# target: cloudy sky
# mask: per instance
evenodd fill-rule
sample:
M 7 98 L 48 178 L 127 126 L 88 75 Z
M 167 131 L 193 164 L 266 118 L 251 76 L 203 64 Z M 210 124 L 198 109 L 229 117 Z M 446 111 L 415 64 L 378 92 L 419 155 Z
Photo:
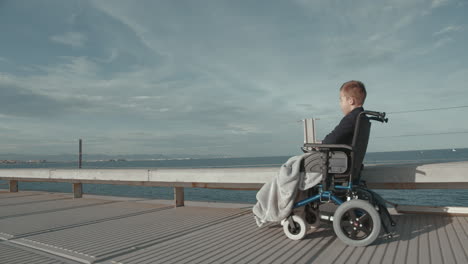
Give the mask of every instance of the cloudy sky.
M 86 153 L 125 154 L 199 154 L 245 156 L 296 155 L 303 140 L 302 124 L 297 121 L 309 117 L 320 117 L 318 138 L 323 137 L 341 119 L 338 101 L 338 89 L 343 82 L 354 79 L 363 80 L 368 90 L 366 109 L 389 112 L 390 123 L 374 125 L 369 151 L 384 151 L 468 147 L 468 108 L 464 107 L 435 111 L 396 113 L 401 111 L 468 106 L 468 0 L 331 1 L 327 0 L 254 1 L 248 0 L 155 1 L 151 0 L 127 1 L 50 1 L 0 0 L 0 153 L 37 153 L 52 154 L 76 152 L 78 138 L 84 139 Z

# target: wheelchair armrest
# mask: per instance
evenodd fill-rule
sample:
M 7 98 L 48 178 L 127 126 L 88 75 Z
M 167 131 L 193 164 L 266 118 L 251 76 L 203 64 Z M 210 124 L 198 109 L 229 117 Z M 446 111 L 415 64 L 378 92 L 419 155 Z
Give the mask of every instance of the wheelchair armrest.
M 347 150 L 352 151 L 353 149 L 351 146 L 343 144 L 329 144 L 311 143 L 306 143 L 301 149 L 306 152 L 315 149 L 318 151 L 327 150 Z

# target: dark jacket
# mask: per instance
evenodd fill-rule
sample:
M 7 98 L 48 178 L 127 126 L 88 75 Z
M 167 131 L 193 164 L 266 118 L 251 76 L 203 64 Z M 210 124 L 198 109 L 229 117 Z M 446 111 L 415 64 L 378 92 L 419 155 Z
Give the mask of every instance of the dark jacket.
M 322 142 L 324 144 L 344 144 L 351 145 L 352 143 L 354 132 L 357 116 L 363 111 L 364 111 L 363 107 L 358 107 L 353 110 L 345 116 L 342 119 L 338 125 L 334 129 L 334 130 L 325 137 Z

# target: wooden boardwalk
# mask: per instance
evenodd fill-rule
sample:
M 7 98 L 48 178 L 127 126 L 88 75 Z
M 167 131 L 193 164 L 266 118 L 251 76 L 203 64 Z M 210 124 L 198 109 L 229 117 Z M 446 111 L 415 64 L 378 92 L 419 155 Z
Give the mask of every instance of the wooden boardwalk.
M 186 206 L 175 208 L 169 202 L 143 199 L 104 197 L 85 195 L 83 199 L 73 199 L 72 195 L 40 192 L 0 192 L 0 263 L 347 263 L 468 263 L 468 217 L 460 216 L 422 215 L 394 215 L 398 224 L 393 239 L 380 238 L 374 245 L 363 248 L 348 247 L 335 237 L 330 224 L 324 224 L 316 230 L 311 230 L 304 240 L 294 241 L 287 239 L 279 225 L 273 225 L 257 228 L 249 207 L 230 205 L 186 202 Z

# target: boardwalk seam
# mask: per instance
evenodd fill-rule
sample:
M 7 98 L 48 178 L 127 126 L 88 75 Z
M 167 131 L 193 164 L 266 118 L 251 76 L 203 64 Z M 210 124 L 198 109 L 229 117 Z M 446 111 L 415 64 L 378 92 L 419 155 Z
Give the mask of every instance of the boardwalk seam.
M 54 199 L 50 199 L 35 201 L 26 202 L 16 203 L 4 204 L 0 204 L 0 206 L 15 206 L 29 204 L 41 203 L 48 202 L 56 201 L 67 200 L 71 200 L 73 199 L 68 197 L 64 197 L 62 198 Z
M 379 263 L 382 263 L 385 256 L 387 252 L 390 242 L 391 241 L 388 241 L 385 246 L 384 252 L 383 253 L 380 259 Z
M 282 234 L 278 232 L 279 233 L 271 233 L 271 235 L 268 233 L 267 233 L 261 237 L 268 237 L 273 238 L 282 236 Z M 235 263 L 238 263 L 247 258 L 250 258 L 253 253 L 254 255 L 255 251 L 254 251 L 252 252 L 251 252 L 246 255 L 245 255 L 239 259 L 237 259 Z M 233 256 L 223 262 L 231 261 L 237 257 L 238 256 Z M 243 248 L 250 246 L 248 245 L 244 245 Z M 262 242 L 260 243 L 269 243 L 266 241 Z M 244 261 L 245 263 L 249 263 L 248 261 Z M 249 251 L 251 249 L 248 249 L 245 251 Z M 211 263 L 217 263 L 213 261 L 212 261 Z M 200 262 L 199 262 L 197 263 L 202 263 Z M 221 259 L 223 258 L 222 256 Z M 220 259 L 219 257 L 218 260 Z
M 434 219 L 434 225 L 435 227 L 434 231 L 436 235 L 437 239 L 437 245 L 439 250 L 441 254 L 440 255 L 441 260 L 442 258 L 442 262 L 444 262 L 444 254 L 441 246 L 441 242 L 438 230 L 440 226 L 439 225 L 437 219 L 440 216 L 435 216 Z M 431 263 L 433 262 L 431 258 Z M 431 251 L 430 251 L 431 253 L 433 252 Z
M 41 211 L 34 212 L 21 214 L 12 215 L 8 216 L 0 217 L 0 220 L 11 218 L 26 216 L 33 215 L 37 215 L 50 213 L 64 211 L 81 208 L 108 204 L 112 203 L 116 203 L 113 201 L 109 202 L 106 202 L 94 204 L 89 204 L 76 206 L 60 208 L 56 209 L 52 209 Z
M 443 226 L 442 228 L 443 228 L 447 238 L 449 245 L 450 251 L 452 254 L 452 256 L 456 263 L 456 259 L 455 252 L 453 250 L 453 246 L 449 236 L 448 237 L 447 226 L 447 222 L 445 221 L 445 217 L 441 217 L 442 222 Z M 443 256 L 443 251 L 442 254 Z
M 467 253 L 462 245 L 463 245 L 460 237 L 458 233 L 459 232 L 456 232 L 455 228 L 453 228 L 459 242 L 461 246 L 461 248 L 462 248 L 466 259 L 468 260 L 468 256 Z M 459 217 L 454 217 L 458 222 L 460 226 L 461 228 L 462 226 L 460 222 Z
M 33 194 L 20 195 L 16 196 L 2 197 L 1 196 L 0 200 L 12 199 L 17 198 L 28 197 L 33 196 L 46 195 L 48 194 L 35 193 Z M 2 194 L 1 191 L 0 194 Z
M 468 224 L 468 220 L 467 222 L 465 217 L 461 217 L 462 220 L 459 221 L 461 226 L 465 233 L 466 234 L 464 235 L 468 237 L 468 231 L 465 227 L 466 224 Z M 462 223 L 462 221 L 465 221 L 466 223 L 464 226 Z
M 403 236 L 403 234 L 401 234 L 402 233 L 404 233 L 403 230 L 405 230 L 405 226 L 407 225 L 403 225 L 403 227 L 401 231 L 400 229 L 400 239 L 398 239 L 397 244 L 395 247 L 395 252 L 392 259 L 392 263 L 395 263 L 396 257 L 397 256 L 396 252 L 397 252 L 400 245 L 400 241 L 402 240 Z M 406 217 L 404 218 L 401 216 L 398 218 L 399 220 L 403 218 L 404 219 L 406 220 Z M 397 225 L 400 225 L 399 221 L 398 223 L 397 221 Z M 402 222 L 401 224 L 403 224 Z
M 420 247 L 421 231 L 418 236 L 418 239 L 416 240 L 417 244 L 416 249 L 418 249 L 416 253 L 416 262 L 419 263 L 420 257 Z M 428 247 L 429 251 L 429 264 L 432 263 L 432 258 L 430 252 L 431 247 L 430 244 L 429 234 L 427 234 Z M 421 215 L 419 218 L 419 224 L 418 228 L 422 230 L 423 219 L 424 219 Z
M 408 255 L 410 254 L 408 254 L 410 247 L 411 235 L 409 235 L 408 239 L 406 244 L 407 244 L 406 250 L 405 253 L 405 263 L 408 263 Z M 413 224 L 410 226 L 414 226 L 414 222 Z
M 52 228 L 46 230 L 42 230 L 19 235 L 18 236 L 14 236 L 15 239 L 21 238 L 38 235 L 70 229 L 89 225 L 96 224 L 109 221 L 117 220 L 125 218 L 137 216 L 169 209 L 173 209 L 172 205 L 167 207 L 163 207 L 144 211 L 132 213 L 130 214 L 122 215 L 100 219 L 88 221 L 87 222 L 79 223 L 71 225 Z M 119 202 L 107 202 L 109 203 L 105 203 L 103 204 L 117 203 Z M 102 204 L 97 204 L 100 205 L 104 205 Z
M 360 263 L 359 262 L 362 258 L 364 254 L 367 249 L 368 248 L 364 248 L 359 255 L 356 261 L 356 263 Z
M 195 251 L 200 248 L 205 247 L 212 244 L 217 244 L 218 240 L 223 240 L 223 234 L 217 230 L 225 228 L 223 226 L 219 226 L 219 227 L 215 228 L 208 233 L 209 232 L 204 232 L 203 234 L 204 238 L 209 237 L 213 233 L 215 233 L 214 239 L 209 243 L 204 245 L 198 245 L 187 250 L 180 251 L 179 253 L 187 253 Z M 158 249 L 160 250 L 157 251 L 163 251 L 167 249 L 172 247 L 174 242 L 172 242 L 168 241 L 168 244 Z M 163 255 L 159 255 L 159 260 L 164 260 L 165 259 L 169 257 L 170 259 L 171 255 L 171 254 L 160 252 L 164 254 Z M 230 226 L 231 228 L 238 227 L 242 227 L 245 223 L 241 222 Z M 241 233 L 233 237 L 241 236 L 244 235 Z M 178 261 L 181 261 L 190 257 L 188 256 Z M 211 250 L 204 255 L 208 255 L 208 253 L 212 252 Z M 165 257 L 163 258 L 161 259 L 161 257 Z
M 218 261 L 233 253 L 234 253 L 233 245 L 234 246 L 241 244 L 243 242 L 240 240 L 231 245 L 231 249 L 226 251 L 230 253 L 229 254 L 222 256 L 218 257 L 214 259 L 210 262 L 208 263 L 219 263 Z M 269 237 L 267 236 L 273 237 L 279 235 L 277 234 L 268 232 L 264 232 L 259 235 L 252 233 L 253 234 L 248 234 L 245 236 L 243 237 L 255 237 L 256 235 L 257 240 L 260 238 Z M 231 258 L 235 258 L 235 256 L 233 257 L 231 257 L 223 261 L 223 262 L 227 262 L 228 261 L 233 259 Z M 244 248 L 249 246 L 247 245 L 244 245 L 239 248 Z M 206 259 L 203 259 L 199 260 L 203 262 Z
M 321 249 L 317 250 L 317 253 L 312 256 L 307 262 L 308 263 L 313 263 L 318 257 L 322 250 L 330 246 L 333 242 L 337 240 L 337 238 L 336 236 L 332 238 L 326 243 L 321 247 L 319 248 Z
M 43 243 L 25 239 L 22 239 L 32 244 L 30 244 L 18 241 L 10 241 L 10 243 L 23 246 L 27 248 L 33 249 L 56 256 L 59 256 L 67 259 L 89 264 L 94 263 L 95 259 L 95 257 L 91 256 L 81 253 L 74 253 L 75 254 L 94 259 L 92 261 L 81 258 L 57 251 L 53 251 L 53 249 L 51 245 Z M 63 251 L 72 253 L 74 252 L 70 250 L 63 250 L 62 248 Z M 37 243 L 37 246 L 33 245 Z
M 36 249 L 37 248 L 26 247 L 22 245 L 9 242 L 10 241 L 6 241 L 2 242 L 4 246 L 10 247 L 23 252 L 37 256 L 38 255 L 40 256 L 48 259 L 47 263 L 49 263 L 50 259 L 56 260 L 61 262 L 59 263 L 63 263 L 64 260 L 68 261 L 72 259 L 68 258 L 65 258 L 61 256 L 53 254 L 50 253 L 45 251 Z M 14 259 L 16 262 L 21 261 L 21 259 L 16 258 Z M 23 259 L 28 257 L 24 255 L 26 254 L 22 254 Z M 38 261 L 36 257 L 35 262 Z M 27 260 L 25 260 L 25 263 L 27 263 Z M 6 260 L 4 259 L 2 258 L 2 260 Z M 8 263 L 10 262 L 5 262 Z
M 295 251 L 298 252 L 305 248 L 307 245 L 305 242 L 304 245 L 300 248 L 297 250 Z M 302 257 L 297 259 L 294 263 L 298 263 L 299 259 L 303 258 L 308 252 L 305 252 L 302 256 Z M 324 237 L 320 238 L 315 244 L 317 244 L 321 242 L 324 238 Z

